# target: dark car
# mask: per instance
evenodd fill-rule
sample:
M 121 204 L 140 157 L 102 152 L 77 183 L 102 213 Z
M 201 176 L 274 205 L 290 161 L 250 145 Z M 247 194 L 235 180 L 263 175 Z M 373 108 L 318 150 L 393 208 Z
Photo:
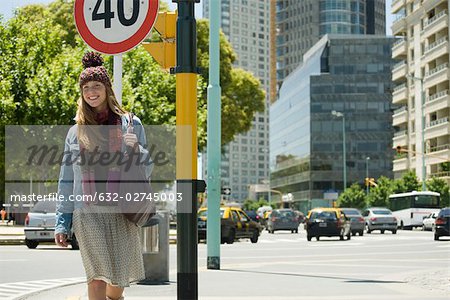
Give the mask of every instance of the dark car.
M 439 237 L 444 236 L 450 236 L 450 207 L 446 207 L 446 208 L 441 209 L 435 221 L 435 227 L 434 240 L 439 240 Z
M 298 233 L 298 229 L 299 223 L 297 215 L 292 209 L 277 209 L 272 211 L 268 218 L 267 223 L 267 228 L 269 233 L 273 233 L 279 230 L 288 230 L 292 233 Z
M 243 238 L 249 238 L 252 243 L 257 243 L 261 230 L 260 225 L 250 219 L 243 210 L 237 207 L 220 207 L 221 225 L 221 244 L 225 243 L 232 244 L 236 239 Z M 198 212 L 198 240 L 206 239 L 207 223 L 207 208 L 201 208 Z
M 335 208 L 315 208 L 309 212 L 305 222 L 305 229 L 307 232 L 307 240 L 310 241 L 314 237 L 318 240 L 323 236 L 329 237 L 338 236 L 340 237 L 340 240 L 344 240 L 345 235 L 347 237 L 347 241 L 351 239 L 351 235 L 350 222 L 343 212 L 339 209 Z
M 246 210 L 244 211 L 250 219 L 258 223 L 260 223 L 260 217 L 255 211 L 251 210 Z
M 346 217 L 350 219 L 351 228 L 351 232 L 353 236 L 357 233 L 361 236 L 363 236 L 365 228 L 365 220 L 362 216 L 361 212 L 357 209 L 353 208 L 340 208 L 344 213 Z

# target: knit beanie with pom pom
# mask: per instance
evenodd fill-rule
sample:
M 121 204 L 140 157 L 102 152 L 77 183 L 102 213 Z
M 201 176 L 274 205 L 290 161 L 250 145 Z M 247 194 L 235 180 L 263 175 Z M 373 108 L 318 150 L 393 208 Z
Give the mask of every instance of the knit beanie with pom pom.
M 80 74 L 79 79 L 79 84 L 81 88 L 85 84 L 90 81 L 97 81 L 101 82 L 106 85 L 112 86 L 108 73 L 106 69 L 103 65 L 103 58 L 98 53 L 92 52 L 87 52 L 82 59 L 82 63 L 84 67 L 84 71 Z

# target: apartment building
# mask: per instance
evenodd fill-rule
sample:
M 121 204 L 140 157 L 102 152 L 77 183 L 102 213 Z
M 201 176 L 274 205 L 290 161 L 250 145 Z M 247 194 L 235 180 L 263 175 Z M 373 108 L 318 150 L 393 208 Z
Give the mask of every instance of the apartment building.
M 270 62 L 270 22 L 271 0 L 221 0 L 221 29 L 227 37 L 237 55 L 235 66 L 251 72 L 259 79 L 266 92 L 266 112 L 258 113 L 254 116 L 251 130 L 245 133 L 237 135 L 234 141 L 223 147 L 221 166 L 221 186 L 231 188 L 230 200 L 241 201 L 249 198 L 249 186 L 267 183 L 269 176 L 269 116 Z M 203 1 L 203 14 L 205 18 L 209 18 L 209 1 Z M 203 176 L 207 179 L 207 156 L 203 154 Z
M 392 98 L 393 103 L 396 107 L 393 117 L 393 125 L 395 129 L 393 141 L 394 148 L 400 146 L 404 150 L 395 157 L 393 165 L 394 177 L 399 178 L 405 171 L 414 170 L 420 180 L 434 176 L 442 178 L 450 182 L 450 124 L 449 120 L 450 106 L 449 81 L 450 77 L 449 60 L 449 0 L 393 0 L 391 8 L 392 14 L 397 15 L 392 27 L 392 33 L 400 39 L 393 45 L 392 54 L 393 58 L 398 61 L 391 72 L 394 83 Z

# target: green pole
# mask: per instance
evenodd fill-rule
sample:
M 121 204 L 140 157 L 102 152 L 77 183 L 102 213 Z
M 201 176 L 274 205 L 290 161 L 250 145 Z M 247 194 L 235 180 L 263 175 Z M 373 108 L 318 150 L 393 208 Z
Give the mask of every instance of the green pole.
M 346 158 L 346 142 L 345 123 L 345 117 L 344 113 L 342 113 L 342 117 L 343 133 L 343 173 L 344 179 L 343 177 L 344 183 L 344 192 L 347 187 L 347 177 Z
M 220 75 L 220 43 L 219 36 L 220 30 L 221 0 L 209 0 L 210 15 L 209 48 L 210 61 L 208 94 L 207 107 L 208 112 L 207 117 L 207 135 L 208 139 L 207 146 L 207 174 L 208 198 L 207 205 L 208 209 L 207 232 L 207 269 L 220 269 L 220 239 L 221 235 L 220 226 L 220 202 L 221 186 L 220 173 L 221 151 L 221 91 L 219 73 Z

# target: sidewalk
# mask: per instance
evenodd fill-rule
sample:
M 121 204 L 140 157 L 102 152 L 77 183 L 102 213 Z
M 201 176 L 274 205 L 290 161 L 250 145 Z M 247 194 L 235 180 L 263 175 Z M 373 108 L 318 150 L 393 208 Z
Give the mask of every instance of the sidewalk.
M 295 300 L 301 299 L 306 300 L 370 300 L 379 299 L 380 295 L 372 294 L 365 294 L 365 290 L 359 290 L 354 293 L 345 293 L 341 295 L 336 291 L 324 289 L 319 293 L 313 289 L 305 290 L 296 290 L 294 286 L 298 283 L 299 277 L 276 282 L 277 286 L 274 286 L 274 278 L 278 278 L 276 274 L 253 271 L 248 272 L 243 270 L 236 269 L 208 270 L 204 267 L 200 267 L 198 274 L 198 299 L 205 300 Z M 428 283 L 442 282 L 442 286 L 436 289 L 427 289 L 426 287 L 404 279 L 407 274 L 398 275 L 395 281 L 384 287 L 384 294 L 388 290 L 387 299 L 404 299 L 417 300 L 428 299 L 447 300 L 450 293 L 448 285 L 448 279 L 442 272 L 438 276 L 429 277 L 430 273 L 412 273 L 415 277 L 428 278 Z M 165 300 L 172 300 L 177 299 L 176 271 L 172 270 L 169 283 L 162 285 L 144 285 L 134 284 L 125 289 L 124 300 L 144 300 L 148 299 Z M 82 283 L 58 288 L 41 292 L 21 299 L 34 300 L 88 300 L 86 283 Z M 314 284 L 315 280 L 310 282 Z
M 1 223 L 1 220 L 0 223 L 0 246 L 7 245 L 22 245 L 25 243 L 24 226 L 20 225 L 12 225 L 12 223 L 11 222 L 8 226 L 6 223 Z

